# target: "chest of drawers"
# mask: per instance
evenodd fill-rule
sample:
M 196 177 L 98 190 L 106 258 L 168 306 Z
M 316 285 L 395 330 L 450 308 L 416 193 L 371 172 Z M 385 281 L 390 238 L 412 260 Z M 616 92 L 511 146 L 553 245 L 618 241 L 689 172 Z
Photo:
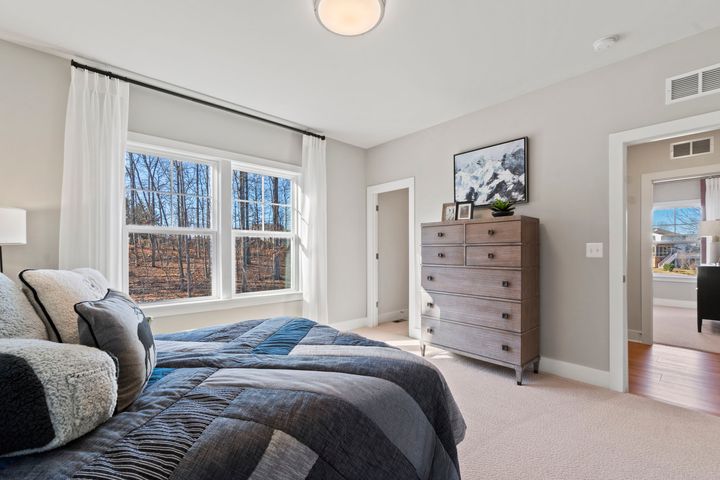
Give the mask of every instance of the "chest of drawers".
M 521 216 L 499 218 L 422 224 L 422 281 L 423 293 L 421 347 L 424 356 L 426 345 L 434 345 L 446 350 L 515 369 L 517 383 L 521 385 L 524 368 L 532 364 L 536 374 L 539 366 L 539 221 L 535 218 Z

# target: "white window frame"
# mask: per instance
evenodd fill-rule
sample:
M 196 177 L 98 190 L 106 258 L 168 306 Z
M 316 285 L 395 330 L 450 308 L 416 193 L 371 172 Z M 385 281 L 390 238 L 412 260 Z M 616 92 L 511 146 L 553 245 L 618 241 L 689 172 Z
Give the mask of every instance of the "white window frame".
M 163 301 L 143 304 L 143 309 L 149 316 L 158 317 L 196 313 L 260 305 L 301 301 L 302 295 L 299 272 L 297 187 L 302 167 L 296 165 L 137 133 L 129 131 L 126 151 L 154 154 L 172 159 L 207 164 L 213 167 L 211 210 L 211 229 L 200 229 L 176 227 L 131 226 L 125 225 L 125 214 L 123 210 L 123 279 L 125 292 L 129 291 L 129 233 L 199 234 L 212 236 L 213 241 L 212 264 L 212 296 Z M 292 231 L 288 232 L 238 231 L 232 229 L 232 173 L 233 169 L 290 179 L 293 185 L 292 206 Z M 235 273 L 234 240 L 239 234 L 250 237 L 284 237 L 291 238 L 292 271 L 291 288 L 279 290 L 235 294 Z
M 684 208 L 698 208 L 702 210 L 702 205 L 700 200 L 677 200 L 679 201 L 657 202 L 653 203 L 651 214 L 651 219 L 656 210 L 666 210 Z M 652 271 L 653 280 L 663 282 L 688 283 L 697 283 L 697 276 L 691 276 L 676 274 L 671 274 L 659 273 Z

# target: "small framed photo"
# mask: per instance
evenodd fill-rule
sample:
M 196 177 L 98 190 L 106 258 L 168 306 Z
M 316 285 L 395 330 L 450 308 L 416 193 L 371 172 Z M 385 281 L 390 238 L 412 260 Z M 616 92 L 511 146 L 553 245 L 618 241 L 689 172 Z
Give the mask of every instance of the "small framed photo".
M 457 205 L 457 220 L 468 220 L 473 218 L 473 202 L 458 202 Z
M 456 220 L 457 212 L 457 208 L 456 203 L 452 202 L 453 203 L 447 203 L 443 204 L 442 213 L 442 221 L 452 221 Z

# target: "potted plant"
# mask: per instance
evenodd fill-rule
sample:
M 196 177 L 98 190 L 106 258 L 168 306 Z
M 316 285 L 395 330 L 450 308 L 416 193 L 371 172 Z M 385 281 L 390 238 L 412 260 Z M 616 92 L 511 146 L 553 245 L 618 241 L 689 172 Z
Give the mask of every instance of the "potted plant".
M 511 216 L 514 215 L 514 204 L 515 202 L 501 198 L 497 198 L 491 202 L 490 207 L 492 211 L 492 216 L 495 217 Z

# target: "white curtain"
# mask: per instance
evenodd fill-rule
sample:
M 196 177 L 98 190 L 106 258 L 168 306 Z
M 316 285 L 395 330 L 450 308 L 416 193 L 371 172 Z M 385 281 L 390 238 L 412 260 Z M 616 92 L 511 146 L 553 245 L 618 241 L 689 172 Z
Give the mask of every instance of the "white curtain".
M 81 69 L 71 68 L 71 81 L 66 116 L 63 181 L 60 218 L 59 263 L 61 269 L 88 267 L 96 269 L 105 275 L 113 288 L 122 288 L 123 237 L 122 230 L 124 214 L 123 208 L 124 158 L 128 125 L 129 87 L 127 83 Z
M 300 241 L 301 272 L 303 295 L 303 316 L 319 323 L 328 323 L 327 282 L 327 227 L 326 142 L 318 138 L 305 135 L 303 139 L 302 172 L 299 201 L 300 221 L 299 229 Z
M 706 182 L 706 194 L 705 198 L 706 220 L 720 220 L 720 178 L 710 178 L 705 180 Z

